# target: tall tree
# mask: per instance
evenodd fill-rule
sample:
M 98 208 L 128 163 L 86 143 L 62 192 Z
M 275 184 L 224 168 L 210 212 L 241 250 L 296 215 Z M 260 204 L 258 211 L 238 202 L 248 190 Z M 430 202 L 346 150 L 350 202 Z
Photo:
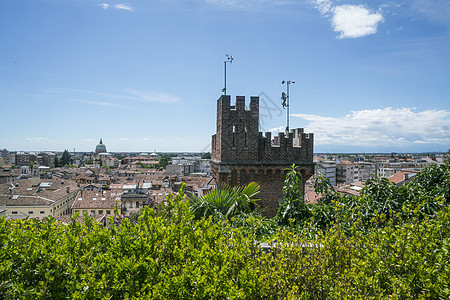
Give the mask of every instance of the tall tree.
M 168 155 L 163 155 L 159 161 L 159 166 L 164 169 L 168 166 L 167 165 L 171 163 L 171 157 Z
M 55 163 L 53 163 L 55 168 L 59 167 L 60 165 L 57 155 L 55 155 L 54 162 Z
M 71 156 L 67 149 L 63 152 L 63 153 L 60 163 L 61 166 L 70 165 L 71 163 Z

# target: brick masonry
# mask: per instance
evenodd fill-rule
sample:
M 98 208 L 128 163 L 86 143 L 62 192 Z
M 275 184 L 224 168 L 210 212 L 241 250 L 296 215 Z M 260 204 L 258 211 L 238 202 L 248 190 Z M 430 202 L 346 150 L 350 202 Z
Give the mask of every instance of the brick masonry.
M 276 215 L 279 203 L 282 199 L 282 188 L 285 180 L 286 168 L 294 164 L 298 167 L 303 176 L 303 186 L 306 180 L 314 174 L 313 151 L 313 143 L 314 137 L 312 133 L 304 133 L 302 128 L 293 129 L 288 134 L 280 133 L 272 138 L 270 131 L 264 134 L 258 130 L 259 122 L 259 97 L 251 97 L 249 109 L 245 109 L 245 97 L 237 95 L 235 107 L 230 105 L 230 95 L 223 95 L 217 101 L 217 129 L 216 134 L 212 136 L 212 151 L 211 168 L 218 183 L 226 183 L 233 186 L 240 185 L 245 185 L 253 181 L 257 182 L 261 187 L 259 196 L 261 205 L 264 209 L 266 216 L 271 217 Z

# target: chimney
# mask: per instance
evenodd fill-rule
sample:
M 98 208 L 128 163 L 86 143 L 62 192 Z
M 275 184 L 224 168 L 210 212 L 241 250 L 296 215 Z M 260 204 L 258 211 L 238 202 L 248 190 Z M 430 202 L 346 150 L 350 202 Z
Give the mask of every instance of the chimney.
M 66 189 L 67 193 L 70 193 L 70 186 L 67 186 Z

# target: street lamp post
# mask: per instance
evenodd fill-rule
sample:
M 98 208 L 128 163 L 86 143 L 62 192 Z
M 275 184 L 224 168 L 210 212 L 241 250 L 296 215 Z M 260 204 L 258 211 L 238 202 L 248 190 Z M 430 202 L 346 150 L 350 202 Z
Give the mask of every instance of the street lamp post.
M 296 82 L 291 80 L 285 81 L 283 79 L 282 84 L 285 84 L 286 82 L 286 93 L 282 92 L 282 96 L 281 99 L 283 100 L 282 104 L 283 108 L 287 108 L 287 121 L 286 132 L 289 133 L 289 105 L 290 101 L 289 96 L 289 88 L 290 84 L 292 84 Z
M 233 56 L 226 54 L 225 57 L 226 55 L 226 60 L 224 62 L 224 88 L 222 90 L 224 94 L 225 96 L 226 94 L 226 64 L 228 63 L 232 63 L 233 59 L 234 59 Z

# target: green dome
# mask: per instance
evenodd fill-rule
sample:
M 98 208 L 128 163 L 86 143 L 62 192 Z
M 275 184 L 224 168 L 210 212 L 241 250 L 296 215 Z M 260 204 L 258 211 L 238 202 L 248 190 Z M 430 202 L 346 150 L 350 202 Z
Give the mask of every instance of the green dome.
M 106 147 L 102 142 L 102 139 L 100 139 L 100 141 L 98 145 L 96 146 L 95 153 L 97 154 L 101 153 L 105 153 L 107 152 Z

